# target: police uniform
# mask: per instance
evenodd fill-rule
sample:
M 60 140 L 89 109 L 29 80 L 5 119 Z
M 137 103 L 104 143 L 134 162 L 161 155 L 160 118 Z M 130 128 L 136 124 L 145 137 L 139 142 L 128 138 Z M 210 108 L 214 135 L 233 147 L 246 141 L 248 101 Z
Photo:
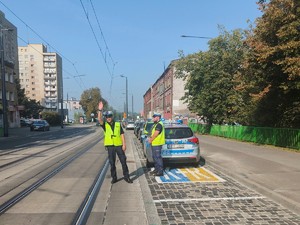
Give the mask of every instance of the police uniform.
M 112 184 L 113 183 L 117 182 L 117 175 L 115 161 L 116 163 L 116 155 L 118 155 L 118 157 L 121 163 L 124 177 L 125 181 L 129 183 L 133 182 L 130 180 L 128 167 L 126 161 L 126 157 L 125 153 L 122 148 L 123 143 L 122 142 L 121 134 L 125 134 L 124 133 L 123 129 L 120 123 L 113 120 L 112 121 L 111 123 L 105 122 L 100 126 L 103 128 L 105 134 L 104 141 L 104 145 L 106 148 L 108 152 L 108 156 L 111 169 Z
M 157 122 L 153 125 L 151 133 L 151 135 L 152 137 L 155 132 L 155 131 L 159 131 L 159 133 L 157 137 L 152 141 L 151 145 L 152 151 L 152 155 L 154 162 L 155 169 L 153 173 L 156 176 L 162 176 L 163 174 L 163 162 L 161 154 L 162 147 L 165 143 L 165 131 L 163 123 L 160 121 L 158 122 Z

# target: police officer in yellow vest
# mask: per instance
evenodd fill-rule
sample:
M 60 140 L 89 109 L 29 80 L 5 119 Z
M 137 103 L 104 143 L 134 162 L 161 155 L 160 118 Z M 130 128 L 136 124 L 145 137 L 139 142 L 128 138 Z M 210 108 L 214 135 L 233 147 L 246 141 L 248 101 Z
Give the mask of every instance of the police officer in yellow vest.
M 121 163 L 123 172 L 124 180 L 128 183 L 132 183 L 132 180 L 130 179 L 128 167 L 126 161 L 126 157 L 125 153 L 126 149 L 126 145 L 124 133 L 123 129 L 120 123 L 113 120 L 113 113 L 110 111 L 106 112 L 104 115 L 106 119 L 106 122 L 103 121 L 102 116 L 103 103 L 101 101 L 99 104 L 99 109 L 98 118 L 100 125 L 103 129 L 105 134 L 104 141 L 104 146 L 107 148 L 108 152 L 108 156 L 111 169 L 112 184 L 117 182 L 117 175 L 115 161 L 116 163 L 116 155 L 118 155 L 118 157 Z
M 153 118 L 154 125 L 152 127 L 151 135 L 148 141 L 151 145 L 152 151 L 152 155 L 154 162 L 155 169 L 151 173 L 155 176 L 163 176 L 163 162 L 161 154 L 162 147 L 165 143 L 165 131 L 163 123 L 160 120 L 162 115 L 158 113 L 154 113 Z

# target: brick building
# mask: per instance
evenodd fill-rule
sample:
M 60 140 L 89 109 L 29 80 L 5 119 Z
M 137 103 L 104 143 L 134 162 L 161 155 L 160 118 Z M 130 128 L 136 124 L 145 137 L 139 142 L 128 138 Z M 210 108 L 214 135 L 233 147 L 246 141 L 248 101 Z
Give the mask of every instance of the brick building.
M 146 92 L 143 97 L 144 97 L 144 113 L 145 117 L 150 118 L 154 112 L 158 112 L 162 114 L 162 116 L 166 119 L 184 118 L 190 116 L 190 112 L 187 107 L 187 104 L 180 99 L 184 96 L 185 91 L 184 90 L 185 81 L 182 79 L 175 78 L 176 67 L 175 66 L 175 59 L 169 65 L 162 74 Z

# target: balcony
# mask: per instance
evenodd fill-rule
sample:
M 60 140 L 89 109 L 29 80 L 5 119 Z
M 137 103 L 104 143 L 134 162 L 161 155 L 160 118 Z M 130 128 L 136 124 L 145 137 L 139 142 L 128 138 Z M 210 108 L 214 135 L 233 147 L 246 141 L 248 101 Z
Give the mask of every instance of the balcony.
M 56 76 L 49 76 L 45 75 L 44 78 L 47 82 L 47 78 L 49 80 L 56 80 Z
M 44 73 L 55 74 L 56 73 L 56 69 L 52 69 L 46 68 L 45 70 L 44 68 Z
M 55 57 L 44 57 L 43 61 L 46 62 L 55 62 Z

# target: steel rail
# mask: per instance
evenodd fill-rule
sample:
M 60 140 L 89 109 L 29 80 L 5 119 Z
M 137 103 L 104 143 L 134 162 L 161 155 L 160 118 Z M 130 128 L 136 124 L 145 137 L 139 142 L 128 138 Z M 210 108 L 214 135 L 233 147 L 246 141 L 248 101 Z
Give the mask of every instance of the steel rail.
M 100 169 L 98 174 L 96 178 L 84 200 L 76 213 L 73 222 L 70 224 L 75 225 L 85 225 L 87 221 L 96 199 L 100 189 L 103 183 L 105 175 L 107 171 L 109 166 L 108 160 L 107 158 L 105 163 L 103 167 Z
M 87 146 L 82 150 L 54 169 L 49 173 L 28 187 L 10 199 L 8 200 L 0 206 L 0 215 L 1 215 L 6 211 L 17 203 L 28 195 L 35 190 L 40 186 L 66 167 L 76 159 L 89 150 L 99 142 L 99 140 L 96 140 L 93 142 L 88 146 Z

